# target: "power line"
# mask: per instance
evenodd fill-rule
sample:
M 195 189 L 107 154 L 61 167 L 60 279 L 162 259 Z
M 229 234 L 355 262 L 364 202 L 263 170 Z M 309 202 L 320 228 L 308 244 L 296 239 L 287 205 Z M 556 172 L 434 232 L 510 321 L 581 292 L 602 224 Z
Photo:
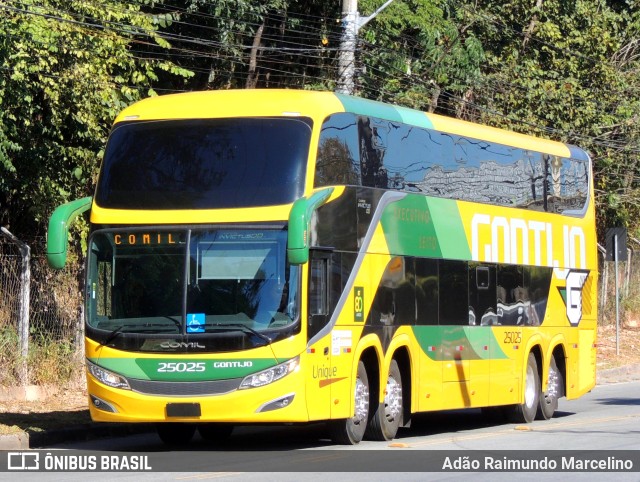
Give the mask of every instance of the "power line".
M 151 48 L 156 48 L 152 52 L 132 50 L 131 53 L 141 59 L 146 55 L 153 54 L 148 60 L 186 58 L 195 56 L 225 61 L 244 66 L 247 64 L 230 54 L 220 53 L 228 49 L 237 49 L 246 50 L 252 47 L 241 43 L 230 44 L 194 36 L 187 36 L 164 32 L 159 33 L 155 30 L 133 29 L 125 23 L 109 22 L 109 30 L 139 37 L 162 38 L 175 44 L 168 52 L 155 47 L 154 43 L 146 43 L 140 40 L 133 40 L 141 45 L 145 44 Z M 259 49 L 263 59 L 267 59 L 271 66 L 263 65 L 259 68 L 264 72 L 275 74 L 291 79 L 303 76 L 284 67 L 291 63 L 291 54 L 306 54 L 306 58 L 319 60 L 332 60 L 326 57 L 336 53 L 337 48 L 317 47 L 312 48 L 293 41 L 280 46 L 263 46 Z M 39 15 L 53 21 L 68 22 L 97 32 L 107 30 L 99 20 L 87 21 L 81 14 L 58 9 L 55 15 L 1 5 L 0 8 L 9 9 L 27 15 Z M 536 123 L 525 123 L 517 119 L 511 119 L 508 115 L 471 102 L 444 89 L 441 96 L 459 104 L 495 117 L 501 117 L 519 123 L 528 129 L 532 128 L 548 134 L 565 136 L 566 132 Z M 413 75 L 408 76 L 394 65 L 386 63 L 386 69 L 390 72 L 395 72 L 398 77 L 424 87 L 427 91 L 434 92 L 435 87 L 423 79 Z M 629 145 L 622 142 L 603 142 L 597 138 L 571 133 L 573 137 L 587 140 L 597 145 L 617 149 L 629 149 Z M 484 82 L 490 85 L 493 81 L 497 86 L 500 80 L 485 78 L 481 80 L 475 79 L 475 84 L 466 79 L 454 79 L 471 89 L 476 88 Z M 202 28 L 213 33 L 219 33 L 219 29 L 184 21 L 177 24 L 191 28 Z M 178 47 L 177 44 L 218 49 L 215 53 L 209 53 L 184 47 Z M 326 72 L 335 72 L 335 66 L 330 62 L 317 67 Z M 397 52 L 376 45 L 377 53 L 397 54 Z M 380 82 L 384 81 L 384 73 L 371 74 L 372 80 Z M 512 82 L 502 82 L 509 89 L 523 89 L 523 87 Z M 304 77 L 326 82 L 325 77 L 304 74 Z M 241 37 L 249 38 L 250 34 L 242 31 L 231 31 Z M 205 74 L 212 70 L 192 67 L 193 71 Z M 239 24 L 243 23 L 247 27 L 254 27 L 259 24 L 236 20 Z M 229 20 L 221 17 L 199 15 L 203 18 L 215 18 L 220 21 Z M 239 73 L 217 69 L 219 73 L 236 75 Z M 280 42 L 280 38 L 264 36 L 265 40 L 270 40 Z M 302 37 L 306 32 L 291 29 L 287 32 L 299 32 Z M 367 92 L 368 97 L 377 97 L 376 92 Z M 136 11 L 126 11 L 133 15 L 145 15 Z M 411 37 L 399 36 L 400 40 L 411 40 Z M 511 29 L 510 35 L 522 35 Z M 64 18 L 63 15 L 75 16 L 74 19 Z M 573 53 L 566 49 L 562 49 L 565 54 Z M 385 61 L 378 56 L 380 62 L 384 65 Z M 325 21 L 325 17 L 316 17 Z M 446 105 L 444 109 L 452 109 Z

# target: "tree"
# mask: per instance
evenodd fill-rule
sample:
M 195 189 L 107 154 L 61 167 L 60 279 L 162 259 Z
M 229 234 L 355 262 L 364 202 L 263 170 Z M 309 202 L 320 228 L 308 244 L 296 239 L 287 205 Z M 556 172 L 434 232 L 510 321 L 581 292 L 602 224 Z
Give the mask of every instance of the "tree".
M 457 10 L 451 7 L 450 2 L 438 0 L 404 0 L 395 2 L 362 29 L 359 60 L 361 65 L 360 86 L 364 96 L 397 103 L 418 109 L 455 114 L 460 106 L 459 98 L 463 97 L 480 74 L 484 55 L 482 46 L 470 28 L 474 20 L 464 15 L 464 10 Z M 365 0 L 360 7 L 363 11 L 374 11 L 381 3 L 376 0 Z
M 157 18 L 143 13 L 139 4 L 111 0 L 100 2 L 48 0 L 0 2 L 0 224 L 10 225 L 16 234 L 42 234 L 53 208 L 63 202 L 91 194 L 96 179 L 101 150 L 106 140 L 110 125 L 117 113 L 125 106 L 145 95 L 155 95 L 151 85 L 157 78 L 157 72 L 164 70 L 184 79 L 190 75 L 188 71 L 176 67 L 172 62 L 150 57 L 140 57 L 136 52 L 137 46 L 151 43 L 160 48 L 168 48 L 169 44 L 159 36 Z
M 199 0 L 182 1 L 171 0 L 152 8 L 153 14 L 171 16 L 173 23 L 162 33 L 175 44 L 171 50 L 172 60 L 196 74 L 188 86 L 195 90 L 207 89 L 296 87 L 300 88 L 321 87 L 327 88 L 333 80 L 331 74 L 334 50 L 339 44 L 339 24 L 335 21 L 339 15 L 339 3 L 315 0 L 303 2 L 288 0 L 269 0 L 262 2 L 239 0 L 222 0 L 214 2 Z
M 637 233 L 640 228 L 640 212 L 638 182 L 639 127 L 636 121 L 640 114 L 637 41 L 640 24 L 636 2 L 624 4 L 602 0 L 579 0 L 570 3 L 560 0 L 514 1 L 507 4 L 488 0 L 464 6 L 476 20 L 472 28 L 484 47 L 486 58 L 481 81 L 473 89 L 477 115 L 482 122 L 579 145 L 591 153 L 594 164 L 600 235 L 607 226 L 625 224 Z

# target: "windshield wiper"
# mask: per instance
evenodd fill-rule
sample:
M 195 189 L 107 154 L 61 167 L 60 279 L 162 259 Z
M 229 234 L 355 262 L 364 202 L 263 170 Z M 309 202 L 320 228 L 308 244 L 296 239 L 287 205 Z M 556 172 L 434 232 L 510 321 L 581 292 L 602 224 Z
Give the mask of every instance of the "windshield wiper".
M 105 346 L 115 339 L 119 335 L 126 332 L 131 332 L 129 331 L 123 331 L 124 328 L 134 328 L 134 333 L 162 333 L 175 332 L 175 328 L 164 323 L 145 323 L 143 324 L 126 324 L 118 326 L 109 333 L 102 342 L 99 343 L 98 347 Z M 177 326 L 179 329 L 180 325 L 176 321 L 170 318 Z M 165 328 L 164 330 L 158 329 L 159 326 Z
M 116 327 L 113 331 L 109 333 L 105 339 L 99 343 L 98 347 L 105 346 L 118 336 L 118 335 L 122 333 L 122 331 L 120 331 L 124 328 L 124 324 L 120 326 Z
M 246 325 L 238 323 L 207 323 L 203 325 L 206 329 L 207 327 L 212 328 L 229 331 L 241 331 L 252 334 L 260 338 L 270 344 L 274 341 L 272 338 L 262 333 L 257 331 L 250 327 Z

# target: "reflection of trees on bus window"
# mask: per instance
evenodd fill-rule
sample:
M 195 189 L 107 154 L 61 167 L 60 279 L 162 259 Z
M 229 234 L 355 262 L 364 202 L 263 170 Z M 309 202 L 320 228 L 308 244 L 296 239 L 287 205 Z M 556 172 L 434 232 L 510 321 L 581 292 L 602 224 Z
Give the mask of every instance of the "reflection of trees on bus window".
M 361 116 L 358 119 L 358 131 L 360 142 L 360 164 L 362 180 L 362 184 L 369 187 L 388 188 L 388 175 L 384 165 L 385 147 L 378 134 L 378 128 L 369 117 Z
M 555 156 L 531 150 L 493 143 L 481 140 L 375 118 L 346 113 L 331 115 L 323 124 L 318 151 L 315 182 L 316 187 L 335 184 L 350 184 L 412 192 L 420 192 L 432 196 L 549 212 L 581 211 L 586 204 L 588 188 L 588 161 Z
M 323 125 L 318 148 L 316 169 L 315 186 L 322 186 L 338 184 L 351 185 L 360 185 L 360 178 L 359 159 L 355 159 L 353 155 L 358 155 L 356 119 L 350 114 L 336 114 L 329 117 Z

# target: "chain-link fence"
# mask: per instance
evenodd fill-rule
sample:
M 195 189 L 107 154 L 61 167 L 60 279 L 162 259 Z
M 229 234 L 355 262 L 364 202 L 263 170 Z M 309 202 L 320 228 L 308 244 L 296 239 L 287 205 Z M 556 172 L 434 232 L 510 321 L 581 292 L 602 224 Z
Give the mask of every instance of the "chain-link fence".
M 618 307 L 620 324 L 629 328 L 637 328 L 640 324 L 640 243 L 632 238 L 627 251 L 627 260 L 618 262 L 617 282 L 618 292 Z M 599 253 L 600 268 L 599 293 L 599 323 L 604 324 L 616 324 L 616 278 L 615 263 L 611 261 L 605 261 L 604 249 L 600 248 Z
M 0 372 L 0 385 L 4 385 L 15 379 L 19 380 L 23 378 L 25 366 L 21 349 L 21 341 L 19 337 L 19 330 L 18 321 L 20 314 L 20 295 L 22 288 L 21 283 L 22 257 L 18 245 L 0 235 L 0 256 L 1 260 L 0 267 L 0 364 L 3 368 Z
M 29 276 L 25 279 L 24 252 L 17 243 L 8 236 L 0 236 L 0 367 L 0 385 L 58 383 L 69 380 L 78 373 L 83 349 L 82 321 L 81 274 L 77 263 L 70 263 L 65 270 L 55 271 L 48 267 L 45 254 L 45 238 L 36 238 L 23 243 L 31 247 L 31 254 L 28 260 Z M 25 301 L 24 284 L 30 285 L 25 297 L 28 302 L 28 313 L 21 313 L 21 302 Z

